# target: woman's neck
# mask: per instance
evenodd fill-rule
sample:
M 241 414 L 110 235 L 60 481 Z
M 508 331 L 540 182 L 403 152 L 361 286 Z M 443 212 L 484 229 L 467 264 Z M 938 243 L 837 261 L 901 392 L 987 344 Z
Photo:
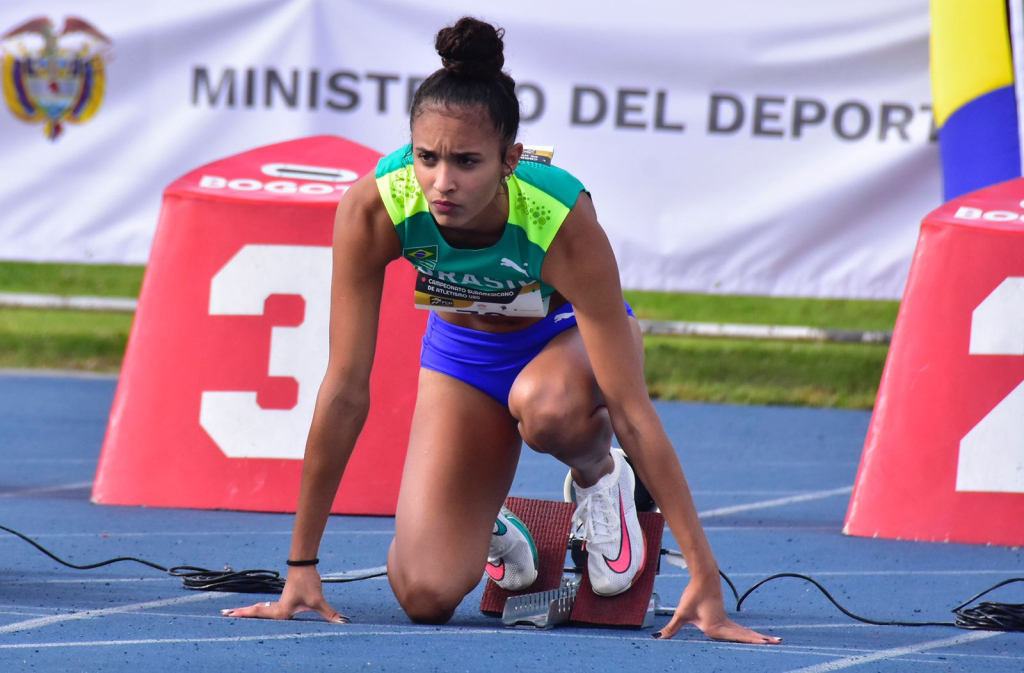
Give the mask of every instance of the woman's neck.
M 441 236 L 451 247 L 466 249 L 481 249 L 489 247 L 497 243 L 503 236 L 509 213 L 509 203 L 507 186 L 503 183 L 501 188 L 487 207 L 482 211 L 464 228 L 457 229 L 438 226 Z

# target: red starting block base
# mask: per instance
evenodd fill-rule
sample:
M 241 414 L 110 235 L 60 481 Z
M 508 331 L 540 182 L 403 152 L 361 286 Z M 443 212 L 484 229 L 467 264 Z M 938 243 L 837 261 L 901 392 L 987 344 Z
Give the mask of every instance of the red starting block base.
M 523 592 L 508 592 L 491 581 L 487 582 L 480 607 L 482 613 L 492 616 L 501 616 L 507 600 L 511 597 L 560 588 L 566 563 L 567 541 L 575 505 L 571 503 L 509 497 L 504 504 L 521 519 L 533 535 L 539 558 L 539 572 L 537 581 Z M 570 623 L 580 624 L 640 628 L 647 612 L 658 568 L 664 525 L 663 517 L 658 513 L 640 512 L 639 521 L 645 536 L 646 559 L 644 569 L 636 583 L 627 591 L 615 597 L 601 597 L 593 593 L 586 568 L 573 606 Z

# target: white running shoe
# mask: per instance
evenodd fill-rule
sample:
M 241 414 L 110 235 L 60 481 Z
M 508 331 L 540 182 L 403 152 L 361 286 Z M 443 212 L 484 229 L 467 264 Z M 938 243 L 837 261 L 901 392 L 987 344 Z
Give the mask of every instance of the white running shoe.
M 641 576 L 646 556 L 645 539 L 639 523 L 634 500 L 635 477 L 622 452 L 618 450 L 611 450 L 615 466 L 613 470 L 588 489 L 572 484 L 577 507 L 573 515 L 573 531 L 585 540 L 584 549 L 588 554 L 589 577 L 595 593 L 602 596 L 614 596 L 626 591 Z
M 492 533 L 487 563 L 485 569 L 488 576 L 500 587 L 509 591 L 521 591 L 533 584 L 538 576 L 538 552 L 532 536 L 523 522 L 507 508 L 503 506 L 496 519 Z

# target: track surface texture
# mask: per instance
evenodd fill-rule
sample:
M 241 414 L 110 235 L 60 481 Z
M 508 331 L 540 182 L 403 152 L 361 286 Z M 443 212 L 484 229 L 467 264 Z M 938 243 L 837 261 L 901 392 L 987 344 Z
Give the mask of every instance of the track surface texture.
M 448 626 L 424 627 L 408 622 L 383 578 L 326 587 L 327 598 L 353 621 L 346 625 L 328 624 L 311 615 L 288 622 L 236 620 L 220 617 L 219 610 L 262 600 L 263 596 L 185 591 L 176 579 L 132 563 L 85 571 L 66 569 L 12 535 L 0 532 L 0 671 L 26 671 L 247 670 L 508 670 L 579 671 L 583 670 L 796 671 L 1024 671 L 1024 635 L 941 628 L 878 627 L 861 624 L 842 615 L 812 586 L 789 578 L 770 583 L 748 598 L 736 620 L 784 639 L 782 646 L 749 646 L 712 642 L 690 627 L 669 641 L 653 640 L 650 630 L 563 627 L 548 631 L 509 628 L 478 611 L 483 583 L 465 600 Z M 949 609 L 1002 579 L 1024 575 L 1024 559 L 1018 549 L 849 538 L 840 533 L 870 415 L 865 412 L 657 403 L 658 410 L 682 460 L 718 561 L 742 591 L 770 573 L 797 572 L 815 576 L 851 611 L 879 620 L 952 621 Z M 292 516 L 271 514 L 97 506 L 89 498 L 115 386 L 115 379 L 0 372 L 0 524 L 23 532 L 72 563 L 84 564 L 124 555 L 139 556 L 163 565 L 284 569 Z M 320 555 L 322 573 L 382 566 L 395 525 L 391 518 L 331 517 Z M 560 499 L 565 467 L 525 448 L 511 495 L 533 498 Z M 664 564 L 654 586 L 664 604 L 675 605 L 686 582 L 686 571 Z M 1021 603 L 1021 584 L 1002 589 L 986 599 Z M 667 531 L 664 546 L 675 547 Z

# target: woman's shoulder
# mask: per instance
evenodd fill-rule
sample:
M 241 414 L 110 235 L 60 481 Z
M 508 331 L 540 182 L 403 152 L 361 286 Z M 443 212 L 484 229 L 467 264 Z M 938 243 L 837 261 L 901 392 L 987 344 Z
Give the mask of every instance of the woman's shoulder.
M 412 165 L 412 157 L 411 144 L 406 144 L 381 158 L 378 162 L 376 170 L 375 177 L 379 179 L 397 171 L 405 169 Z
M 335 217 L 335 244 L 336 250 L 341 240 L 343 246 L 360 250 L 365 259 L 358 260 L 369 262 L 382 259 L 385 263 L 398 256 L 397 238 L 389 211 L 380 196 L 373 173 L 368 173 L 352 185 L 339 202 Z M 382 255 L 374 255 L 370 250 L 380 250 Z
M 425 211 L 427 207 L 413 169 L 412 144 L 407 144 L 381 158 L 378 163 L 374 178 L 381 203 L 386 209 L 394 225 L 398 225 L 416 213 Z
M 569 208 L 575 204 L 581 192 L 587 192 L 582 182 L 570 172 L 560 167 L 546 162 L 531 160 L 521 160 L 515 169 L 515 176 L 521 182 L 544 193 Z
M 374 174 L 367 173 L 354 183 L 347 191 L 339 203 L 339 212 L 345 211 L 350 216 L 358 216 L 375 220 L 380 219 L 390 220 L 386 204 L 382 201 Z

